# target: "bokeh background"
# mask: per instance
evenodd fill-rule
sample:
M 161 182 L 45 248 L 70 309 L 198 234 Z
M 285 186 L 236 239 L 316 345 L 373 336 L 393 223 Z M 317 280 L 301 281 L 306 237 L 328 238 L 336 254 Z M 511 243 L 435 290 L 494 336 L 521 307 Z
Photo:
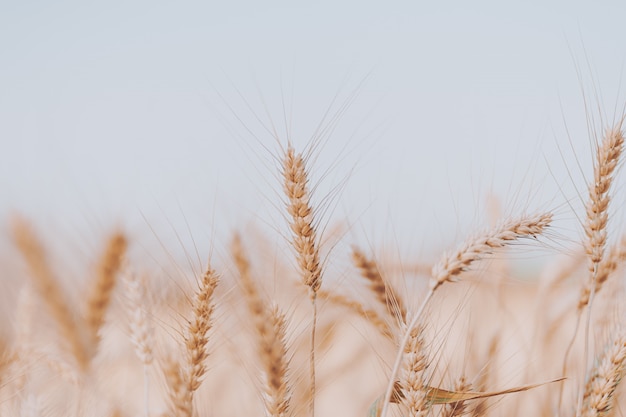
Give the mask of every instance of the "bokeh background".
M 494 195 L 503 215 L 550 208 L 559 212 L 558 234 L 579 236 L 576 214 L 591 165 L 592 134 L 622 113 L 626 28 L 623 23 L 626 7 L 624 2 L 529 1 L 525 2 L 473 1 L 420 2 L 320 1 L 221 1 L 171 2 L 164 1 L 50 2 L 23 1 L 0 3 L 0 220 L 4 232 L 14 212 L 34 219 L 42 229 L 77 235 L 80 243 L 119 224 L 138 235 L 155 236 L 164 241 L 179 235 L 172 252 L 196 245 L 201 252 L 236 229 L 253 227 L 282 230 L 280 182 L 275 157 L 289 137 L 300 150 L 317 138 L 311 162 L 317 204 L 324 207 L 324 225 L 344 224 L 348 239 L 374 246 L 390 243 L 407 257 L 433 254 L 486 221 Z M 616 210 L 624 205 L 618 188 Z

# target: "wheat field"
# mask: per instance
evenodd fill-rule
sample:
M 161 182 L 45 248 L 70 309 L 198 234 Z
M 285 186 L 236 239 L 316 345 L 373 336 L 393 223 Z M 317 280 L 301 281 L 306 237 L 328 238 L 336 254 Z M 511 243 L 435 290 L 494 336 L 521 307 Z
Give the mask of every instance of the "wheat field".
M 324 207 L 315 205 L 310 163 L 316 146 L 299 149 L 284 141 L 275 155 L 281 200 L 275 203 L 290 232 L 277 236 L 264 236 L 245 227 L 206 253 L 197 253 L 196 268 L 155 269 L 154 260 L 135 255 L 135 236 L 114 226 L 107 235 L 93 236 L 94 262 L 80 262 L 82 281 L 72 280 L 54 254 L 67 242 L 46 232 L 45 225 L 19 215 L 7 220 L 10 242 L 1 265 L 5 287 L 0 345 L 0 416 L 169 416 L 173 417 L 242 416 L 500 416 L 508 415 L 577 416 L 622 415 L 624 386 L 620 384 L 626 364 L 626 332 L 622 316 L 623 278 L 626 244 L 610 214 L 611 200 L 619 179 L 624 139 L 621 119 L 599 131 L 592 166 L 586 167 L 589 183 L 580 185 L 585 212 L 578 213 L 581 241 L 560 240 L 552 225 L 562 209 L 510 214 L 490 213 L 490 226 L 452 244 L 438 257 L 400 263 L 372 247 L 361 247 L 322 223 Z M 551 247 L 550 258 L 540 272 L 520 279 L 518 255 Z M 288 251 L 278 254 L 267 253 L 275 238 L 288 242 Z M 216 262 L 214 250 L 228 255 Z M 86 249 L 70 252 L 82 256 Z

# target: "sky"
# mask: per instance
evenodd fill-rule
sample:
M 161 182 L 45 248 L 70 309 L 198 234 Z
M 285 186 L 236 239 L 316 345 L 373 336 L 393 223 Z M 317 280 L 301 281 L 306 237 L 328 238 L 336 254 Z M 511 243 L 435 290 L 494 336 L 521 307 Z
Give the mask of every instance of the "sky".
M 169 2 L 163 1 L 51 2 L 0 2 L 0 219 L 4 232 L 16 212 L 31 219 L 42 229 L 59 229 L 87 240 L 118 225 L 135 233 L 182 240 L 172 245 L 188 246 L 191 240 L 202 249 L 227 238 L 235 229 L 285 233 L 278 159 L 288 140 L 299 150 L 312 150 L 310 165 L 313 200 L 327 229 L 343 224 L 346 239 L 374 247 L 396 244 L 407 259 L 436 252 L 489 222 L 491 202 L 499 202 L 502 216 L 554 209 L 560 222 L 556 233 L 571 236 L 581 233 L 576 218 L 590 171 L 593 139 L 622 112 L 626 27 L 624 2 L 371 1 L 239 1 Z M 623 206 L 624 199 L 618 195 L 614 207 Z

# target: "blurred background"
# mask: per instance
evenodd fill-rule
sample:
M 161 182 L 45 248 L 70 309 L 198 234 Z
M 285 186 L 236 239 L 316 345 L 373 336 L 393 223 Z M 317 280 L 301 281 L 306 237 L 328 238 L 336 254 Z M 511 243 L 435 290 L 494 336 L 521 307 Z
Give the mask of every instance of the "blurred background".
M 554 233 L 577 240 L 581 232 L 577 219 L 591 167 L 592 137 L 622 114 L 626 28 L 623 23 L 626 7 L 624 2 L 465 2 L 273 1 L 169 2 L 165 1 L 49 2 L 23 1 L 0 4 L 0 221 L 5 232 L 14 212 L 35 220 L 41 229 L 79 235 L 79 242 L 102 236 L 114 226 L 122 226 L 137 235 L 155 236 L 185 252 L 194 244 L 204 253 L 213 241 L 224 241 L 234 230 L 252 227 L 285 234 L 278 157 L 289 138 L 298 150 L 311 149 L 310 167 L 315 188 L 314 199 L 329 230 L 340 224 L 348 240 L 375 247 L 391 245 L 405 257 L 429 256 L 489 222 L 489 217 L 546 209 L 555 210 L 559 219 Z M 619 184 L 613 210 L 624 207 Z

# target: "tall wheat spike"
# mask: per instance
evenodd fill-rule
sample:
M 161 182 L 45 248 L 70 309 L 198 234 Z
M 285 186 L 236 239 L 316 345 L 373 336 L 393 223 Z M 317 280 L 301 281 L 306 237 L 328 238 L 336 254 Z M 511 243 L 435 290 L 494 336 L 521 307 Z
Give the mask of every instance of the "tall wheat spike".
M 238 271 L 242 289 L 244 293 L 252 321 L 256 332 L 258 349 L 264 375 L 265 385 L 265 401 L 266 413 L 268 417 L 286 417 L 289 410 L 290 394 L 287 378 L 288 363 L 286 343 L 286 327 L 285 318 L 276 305 L 269 307 L 260 296 L 250 272 L 250 263 L 243 249 L 240 234 L 235 234 L 231 246 L 231 251 Z
M 172 406 L 172 414 L 178 417 L 193 417 L 193 394 L 199 387 L 206 370 L 206 359 L 208 355 L 208 333 L 212 326 L 213 312 L 215 307 L 214 292 L 219 280 L 215 271 L 209 265 L 203 275 L 193 303 L 193 318 L 189 323 L 185 335 L 186 358 L 184 364 L 169 363 L 166 369 L 166 373 Z
M 308 287 L 313 309 L 313 321 L 311 330 L 310 370 L 311 388 L 311 399 L 310 404 L 311 416 L 314 417 L 315 413 L 316 386 L 315 379 L 315 333 L 317 322 L 317 307 L 316 300 L 318 291 L 321 285 L 322 274 L 316 230 L 313 217 L 313 210 L 310 203 L 310 196 L 308 184 L 308 174 L 306 170 L 304 159 L 301 153 L 296 154 L 294 149 L 289 143 L 283 159 L 282 173 L 284 181 L 283 186 L 287 199 L 287 211 L 291 217 L 290 222 L 292 233 L 292 238 L 291 242 L 294 248 L 304 284 Z

